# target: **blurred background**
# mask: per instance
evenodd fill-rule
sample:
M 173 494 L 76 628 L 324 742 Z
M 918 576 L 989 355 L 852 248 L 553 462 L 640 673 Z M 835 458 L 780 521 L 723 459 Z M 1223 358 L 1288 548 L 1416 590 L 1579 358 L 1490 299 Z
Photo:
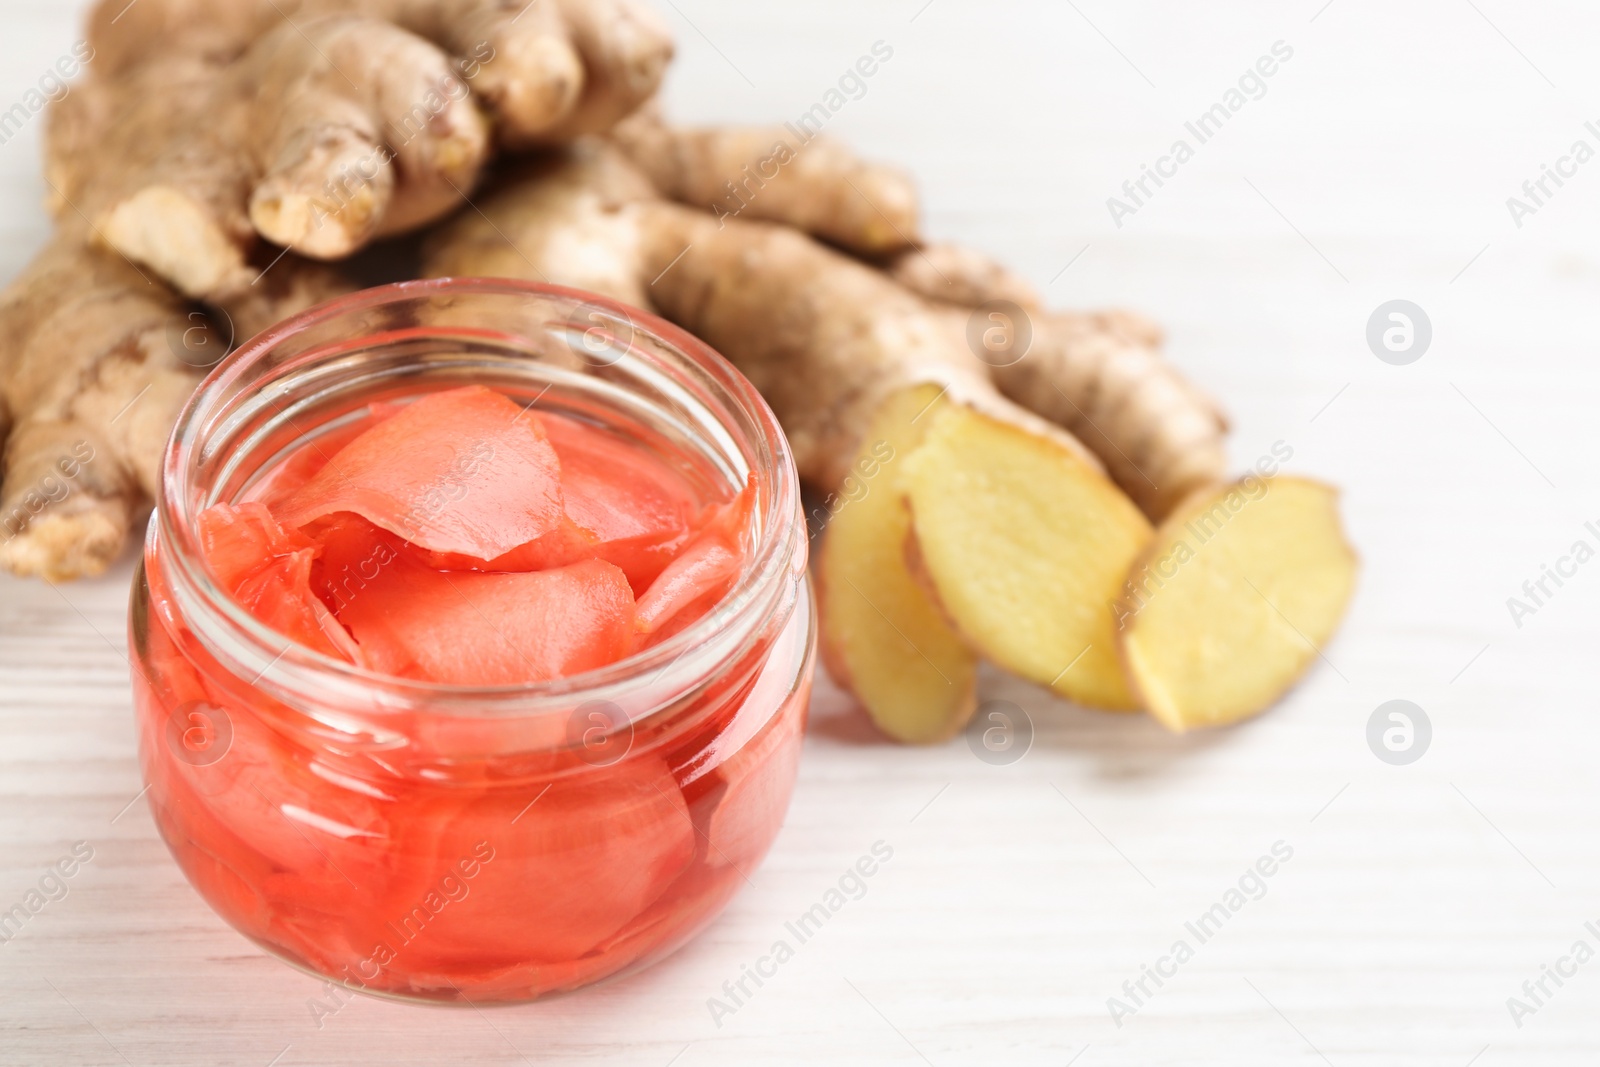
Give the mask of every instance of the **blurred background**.
M 826 131 L 920 179 L 929 235 L 976 245 L 1022 271 L 1059 307 L 1130 306 L 1167 327 L 1169 357 L 1227 403 L 1240 470 L 1284 441 L 1294 452 L 1285 470 L 1338 483 L 1365 570 L 1344 630 L 1303 685 L 1267 716 L 1222 733 L 1175 738 L 1146 718 L 1085 712 L 994 674 L 983 696 L 1019 708 L 1033 738 L 1021 757 L 996 766 L 960 739 L 931 751 L 883 744 L 843 697 L 821 684 L 789 824 L 751 886 L 707 935 L 645 975 L 547 1004 L 483 1014 L 328 999 L 320 984 L 269 959 L 207 911 L 169 859 L 141 802 L 122 646 L 130 558 L 105 579 L 58 588 L 0 577 L 0 910 L 81 839 L 95 850 L 68 893 L 0 950 L 0 1064 L 631 1063 L 1195 1064 L 1592 1064 L 1600 1046 L 1600 963 L 1567 963 L 1560 984 L 1541 977 L 1581 941 L 1600 953 L 1600 727 L 1596 673 L 1600 562 L 1578 567 L 1527 615 L 1507 606 L 1581 540 L 1600 550 L 1600 468 L 1593 465 L 1600 384 L 1600 71 L 1591 60 L 1600 14 L 1591 4 L 1481 0 L 1226 2 L 870 0 L 742 4 L 727 0 L 658 0 L 680 43 L 665 95 L 670 116 L 688 122 L 794 122 L 876 46 L 893 51 L 874 76 L 849 86 Z M 13 111 L 0 125 L 0 277 L 10 280 L 47 238 L 38 147 L 43 118 Z M 78 38 L 82 3 L 0 0 L 0 113 L 25 100 Z M 708 1006 L 878 841 L 894 851 L 877 876 L 730 1016 Z M 1377 707 L 1398 698 L 1420 707 L 1432 735 L 1413 763 L 1392 765 L 1367 742 Z M 1395 299 L 1421 308 L 1432 339 L 1398 366 L 1368 346 L 1368 320 Z M 1203 945 L 1187 928 L 1276 847 L 1293 853 Z M 1125 191 L 1182 139 L 1194 151 L 1162 185 Z M 1243 102 L 1203 143 L 1187 126 L 1235 92 Z M 1137 984 L 1182 938 L 1195 950 L 1173 975 Z

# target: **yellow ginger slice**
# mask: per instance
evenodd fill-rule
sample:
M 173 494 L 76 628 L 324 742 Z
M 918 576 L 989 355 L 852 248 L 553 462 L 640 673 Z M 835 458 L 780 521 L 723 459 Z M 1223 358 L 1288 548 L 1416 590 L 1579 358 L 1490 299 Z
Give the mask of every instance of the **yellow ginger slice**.
M 1081 704 L 1129 711 L 1138 707 L 1117 660 L 1114 608 L 1132 564 L 1151 537 L 1151 526 L 1131 500 L 1066 440 L 1054 439 L 952 402 L 936 413 L 921 446 L 904 465 L 901 485 L 911 512 L 915 540 L 908 552 L 959 632 L 986 658 Z
M 1174 731 L 1229 724 L 1254 715 L 1274 704 L 1304 673 L 1336 630 L 1353 591 L 1358 562 L 1341 529 L 1336 490 L 1320 483 L 1294 477 L 1250 478 L 1195 494 L 1168 517 L 1131 573 L 1120 607 L 1119 647 L 1132 685 L 1156 719 Z
M 943 740 L 962 730 L 976 708 L 976 659 L 950 627 L 939 608 L 908 569 L 902 551 L 911 523 L 894 484 L 900 467 L 917 446 L 942 402 L 940 388 L 929 384 L 900 391 L 883 403 L 862 443 L 854 467 L 838 495 L 833 517 L 823 538 L 817 571 L 823 659 L 833 679 L 853 694 L 884 733 L 902 742 L 925 743 Z

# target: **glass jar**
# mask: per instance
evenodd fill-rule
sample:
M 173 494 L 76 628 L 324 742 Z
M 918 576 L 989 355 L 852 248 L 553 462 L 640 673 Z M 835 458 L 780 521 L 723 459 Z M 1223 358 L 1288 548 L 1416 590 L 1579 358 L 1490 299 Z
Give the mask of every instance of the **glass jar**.
M 186 405 L 165 457 L 164 481 L 135 583 L 130 622 L 141 758 L 155 820 L 178 863 L 209 905 L 245 935 L 291 963 L 360 990 L 409 998 L 480 1003 L 531 1000 L 634 970 L 666 955 L 711 922 L 760 862 L 780 827 L 794 783 L 814 663 L 815 617 L 805 570 L 807 541 L 791 454 L 773 415 L 750 384 L 704 344 L 662 320 L 587 293 L 508 281 L 447 279 L 377 288 L 317 308 L 264 333 L 219 367 Z M 723 603 L 684 631 L 623 662 L 559 681 L 496 689 L 440 685 L 385 677 L 287 641 L 249 615 L 213 582 L 198 551 L 195 517 L 213 503 L 237 502 L 297 448 L 323 439 L 330 449 L 374 406 L 470 383 L 626 434 L 724 494 L 757 485 L 747 570 Z

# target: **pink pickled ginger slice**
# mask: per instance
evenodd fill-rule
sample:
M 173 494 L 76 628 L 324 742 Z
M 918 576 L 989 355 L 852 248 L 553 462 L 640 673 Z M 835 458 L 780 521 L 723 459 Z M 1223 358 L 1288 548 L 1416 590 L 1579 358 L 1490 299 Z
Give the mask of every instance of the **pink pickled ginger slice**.
M 253 616 L 282 635 L 323 654 L 361 663 L 356 645 L 313 591 L 311 581 L 312 567 L 320 549 L 298 531 L 285 530 L 260 503 L 247 503 L 237 506 L 219 503 L 203 512 L 196 521 L 202 555 L 218 584 Z
M 709 519 L 638 600 L 636 626 L 640 635 L 660 638 L 677 630 L 671 624 L 680 617 L 691 620 L 702 615 L 730 592 L 741 574 L 747 553 L 745 533 L 756 501 L 754 478 L 733 500 L 713 507 Z
M 632 651 L 634 600 L 625 576 L 616 566 L 593 560 L 558 569 L 518 573 L 438 572 L 403 557 L 391 562 L 341 607 L 338 619 L 348 627 L 372 669 L 391 675 L 447 684 L 485 686 L 524 684 L 569 676 L 619 661 Z
M 280 517 L 287 526 L 301 527 L 337 512 L 352 512 L 422 548 L 492 559 L 548 533 L 563 519 L 558 458 L 537 415 L 522 409 L 505 396 L 480 386 L 470 386 L 424 396 L 373 426 L 337 452 L 308 482 L 283 502 Z

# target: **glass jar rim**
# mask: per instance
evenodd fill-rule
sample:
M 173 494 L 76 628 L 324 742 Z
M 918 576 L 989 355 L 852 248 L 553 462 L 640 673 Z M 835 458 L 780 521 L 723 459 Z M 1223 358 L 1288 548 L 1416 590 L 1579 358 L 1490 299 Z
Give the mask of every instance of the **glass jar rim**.
M 265 663 L 252 685 L 286 698 L 313 694 L 351 708 L 472 717 L 525 718 L 618 701 L 646 679 L 653 690 L 681 695 L 706 677 L 707 649 L 722 650 L 713 662 L 736 659 L 783 600 L 786 582 L 803 577 L 807 549 L 798 480 L 789 444 L 771 408 L 747 379 L 708 344 L 658 316 L 598 294 L 561 286 L 499 278 L 441 278 L 388 284 L 335 298 L 291 317 L 252 338 L 213 369 L 185 403 L 166 446 L 151 530 L 152 550 L 159 542 L 163 571 L 187 621 L 204 620 L 201 644 L 248 670 Z M 330 656 L 293 641 L 262 623 L 215 583 L 199 551 L 193 490 L 204 439 L 249 377 L 286 341 L 342 316 L 421 299 L 462 295 L 553 300 L 603 311 L 686 361 L 720 390 L 719 398 L 747 421 L 752 435 L 719 419 L 720 429 L 746 439 L 758 473 L 758 541 L 734 588 L 711 611 L 662 643 L 607 666 L 564 678 L 516 685 L 465 686 L 397 678 Z

